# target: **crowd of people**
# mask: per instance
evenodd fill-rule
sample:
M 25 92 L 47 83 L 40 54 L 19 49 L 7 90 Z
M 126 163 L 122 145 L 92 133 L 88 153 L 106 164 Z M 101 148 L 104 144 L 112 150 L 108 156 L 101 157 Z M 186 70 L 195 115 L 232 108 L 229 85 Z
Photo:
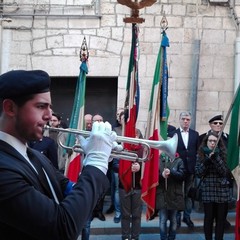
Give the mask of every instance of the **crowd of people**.
M 71 182 L 64 176 L 65 164 L 68 154 L 58 146 L 57 141 L 59 131 L 55 130 L 45 130 L 44 126 L 48 124 L 55 129 L 60 127 L 67 128 L 66 124 L 62 123 L 60 115 L 51 110 L 50 79 L 47 73 L 43 71 L 28 71 L 19 70 L 8 72 L 0 76 L 0 95 L 1 101 L 0 124 L 0 213 L 0 230 L 2 239 L 22 239 L 26 240 L 43 239 L 77 239 L 80 235 L 82 240 L 89 240 L 91 225 L 91 221 L 95 218 L 105 222 L 103 210 L 105 196 L 110 191 L 111 203 L 106 213 L 114 213 L 113 222 L 121 224 L 122 240 L 140 240 L 141 228 L 142 202 L 141 197 L 141 163 L 132 162 L 130 168 L 132 183 L 131 190 L 127 192 L 119 173 L 119 158 L 111 159 L 110 155 L 113 148 L 120 148 L 120 143 L 116 143 L 116 135 L 123 135 L 123 128 L 125 117 L 124 108 L 118 109 L 116 113 L 116 123 L 113 127 L 99 114 L 86 114 L 84 120 L 84 129 L 91 132 L 87 139 L 83 138 L 79 140 L 84 151 L 81 173 L 77 182 Z M 199 136 L 198 132 L 190 128 L 192 119 L 191 113 L 187 111 L 179 113 L 179 128 L 169 125 L 168 132 L 168 138 L 178 135 L 178 142 L 175 158 L 172 159 L 164 153 L 159 154 L 159 180 L 157 188 L 155 212 L 152 218 L 159 216 L 160 240 L 176 240 L 177 229 L 181 227 L 183 221 L 190 229 L 194 229 L 194 223 L 191 218 L 191 214 L 194 201 L 188 197 L 188 191 L 195 183 L 197 178 L 202 179 L 201 187 L 204 212 L 204 232 L 206 240 L 212 240 L 214 231 L 215 240 L 223 240 L 224 231 L 229 224 L 227 220 L 228 206 L 233 196 L 233 178 L 226 162 L 228 135 L 222 131 L 223 121 L 223 115 L 213 116 L 209 121 L 210 131 Z M 136 138 L 143 138 L 141 131 L 136 128 Z M 143 149 L 138 148 L 136 152 L 141 156 Z
M 176 229 L 181 227 L 181 222 L 184 222 L 190 230 L 194 230 L 194 223 L 191 218 L 191 213 L 193 208 L 194 202 L 188 195 L 189 189 L 193 186 L 201 179 L 201 185 L 202 199 L 204 215 L 204 232 L 206 240 L 212 240 L 214 231 L 215 240 L 223 240 L 224 231 L 231 226 L 227 219 L 228 208 L 229 202 L 233 201 L 233 178 L 230 171 L 227 166 L 227 160 L 226 156 L 228 135 L 222 131 L 223 119 L 223 115 L 216 115 L 209 120 L 210 131 L 199 136 L 198 132 L 190 128 L 191 122 L 191 112 L 182 112 L 179 116 L 179 127 L 171 131 L 168 136 L 171 137 L 175 134 L 178 134 L 177 157 L 179 166 L 173 169 L 165 168 L 166 162 L 161 156 L 158 191 L 156 205 L 156 211 L 159 211 L 160 225 L 160 232 L 161 240 L 175 239 L 176 233 Z M 166 215 L 170 221 L 169 230 L 167 233 L 166 220 Z M 167 179 L 168 183 L 167 188 L 164 188 L 164 182 L 163 178 Z M 176 188 L 172 189 L 170 183 L 175 181 Z M 182 199 L 184 200 L 184 205 L 180 204 Z M 176 213 L 176 218 L 171 216 Z M 175 162 L 176 159 L 168 162 Z M 217 140 L 219 137 L 219 143 Z M 213 230 L 215 225 L 215 231 Z
M 215 174 L 208 172 L 201 186 L 203 190 L 203 196 L 202 201 L 204 209 L 204 232 L 207 240 L 213 238 L 213 231 L 214 221 L 216 222 L 215 233 L 215 239 L 222 240 L 224 231 L 231 224 L 227 221 L 228 205 L 232 200 L 232 196 L 233 179 L 226 165 L 226 153 L 228 134 L 221 131 L 223 122 L 223 116 L 218 114 L 209 120 L 210 131 L 199 136 L 198 132 L 190 128 L 192 119 L 191 113 L 187 111 L 179 113 L 179 127 L 168 125 L 168 137 L 171 138 L 174 134 L 178 134 L 178 141 L 176 155 L 175 159 L 171 159 L 166 154 L 162 153 L 159 159 L 159 184 L 157 188 L 155 213 L 150 220 L 159 215 L 160 236 L 162 240 L 172 240 L 176 239 L 177 229 L 181 227 L 182 222 L 186 224 L 190 230 L 194 230 L 194 223 L 191 218 L 191 213 L 194 206 L 194 201 L 188 195 L 189 189 L 196 184 L 196 180 L 201 178 L 205 170 L 202 157 L 207 155 L 207 153 L 201 154 L 208 149 L 208 155 L 213 149 L 215 153 L 212 157 L 219 151 L 224 151 L 225 153 L 219 161 L 219 167 L 224 167 L 225 179 L 223 177 L 220 170 L 215 167 L 218 165 L 212 165 L 212 169 Z M 141 185 L 140 179 L 141 165 L 136 166 L 132 163 L 132 170 L 134 178 L 134 189 L 127 193 L 119 177 L 119 159 L 114 159 L 109 164 L 109 172 L 111 203 L 110 207 L 105 213 L 114 213 L 113 221 L 121 224 L 122 234 L 122 239 L 139 239 L 141 231 L 141 216 L 142 212 Z M 124 109 L 120 108 L 116 114 L 116 124 L 113 129 L 118 135 L 122 135 L 122 126 L 124 123 Z M 207 140 L 211 136 L 217 136 L 221 132 L 221 139 L 216 147 L 216 140 Z M 212 194 L 215 196 L 205 198 L 205 189 Z M 209 190 L 213 180 L 208 182 L 209 178 L 214 180 L 214 188 Z M 104 197 L 98 202 L 101 202 L 101 214 L 103 209 Z M 221 184 L 217 184 L 219 178 L 223 178 Z M 222 215 L 217 214 L 219 208 L 221 208 Z M 221 192 L 224 192 L 224 197 L 221 197 Z M 93 217 L 98 217 L 93 211 Z M 222 184 L 226 179 L 226 185 Z M 104 219 L 99 217 L 100 221 Z M 142 138 L 141 132 L 140 137 Z

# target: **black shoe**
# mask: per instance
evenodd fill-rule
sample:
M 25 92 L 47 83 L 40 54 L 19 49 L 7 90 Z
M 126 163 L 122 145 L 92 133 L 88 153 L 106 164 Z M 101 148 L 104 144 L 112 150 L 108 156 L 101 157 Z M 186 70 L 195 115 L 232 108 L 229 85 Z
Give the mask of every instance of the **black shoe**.
M 99 220 L 104 221 L 106 220 L 105 217 L 102 212 L 99 212 L 95 214 L 95 218 L 96 216 Z
M 177 217 L 177 229 L 181 227 L 181 215 L 177 215 L 176 219 Z
M 158 212 L 155 211 L 153 215 L 149 218 L 149 221 L 154 220 L 152 219 L 156 219 L 154 218 L 158 216 Z
M 183 218 L 183 222 L 187 224 L 186 225 L 190 228 L 194 228 L 194 224 L 191 220 L 190 218 Z
M 110 214 L 114 212 L 115 208 L 114 209 L 114 205 L 112 205 L 107 209 L 106 214 Z
M 120 215 L 119 217 L 114 217 L 114 221 L 113 219 L 114 223 L 119 223 L 121 219 Z
M 224 229 L 227 230 L 231 228 L 231 224 L 226 218 L 224 225 Z

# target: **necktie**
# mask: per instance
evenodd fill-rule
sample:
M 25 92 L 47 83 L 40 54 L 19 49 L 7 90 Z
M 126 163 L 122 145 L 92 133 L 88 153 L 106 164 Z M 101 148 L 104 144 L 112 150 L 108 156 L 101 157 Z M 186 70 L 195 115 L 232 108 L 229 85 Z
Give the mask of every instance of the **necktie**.
M 27 154 L 29 159 L 37 171 L 40 182 L 42 186 L 45 191 L 45 192 L 48 196 L 52 196 L 50 188 L 45 174 L 43 170 L 43 167 L 39 159 L 37 159 L 37 158 L 29 148 L 27 148 Z

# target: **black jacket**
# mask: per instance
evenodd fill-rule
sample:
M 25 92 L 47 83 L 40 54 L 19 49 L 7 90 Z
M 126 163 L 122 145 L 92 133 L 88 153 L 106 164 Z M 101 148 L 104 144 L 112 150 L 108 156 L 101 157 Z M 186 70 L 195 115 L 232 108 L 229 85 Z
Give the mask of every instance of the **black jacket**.
M 66 197 L 64 193 L 69 182 L 63 175 L 54 168 L 50 162 L 44 155 L 37 151 L 33 150 L 34 154 L 39 160 L 47 173 L 58 198 L 59 204 L 55 202 L 52 196 L 47 196 L 36 173 L 24 157 L 20 154 L 10 145 L 0 140 L 0 228 L 1 240 L 57 240 L 74 240 L 78 238 L 80 232 L 102 193 L 106 191 L 109 185 L 107 178 L 99 169 L 91 166 L 87 166 L 82 173 L 78 181 L 71 192 Z
M 184 166 L 183 162 L 181 158 L 176 158 L 171 162 L 162 157 L 160 157 L 159 181 L 159 185 L 157 186 L 156 195 L 156 207 L 159 211 L 159 209 L 178 210 L 183 210 L 184 208 L 184 197 L 183 182 L 185 174 L 184 173 Z M 166 180 L 162 175 L 164 168 L 168 168 L 170 171 L 170 175 Z
M 37 141 L 33 141 L 29 142 L 28 146 L 36 150 L 37 150 L 46 156 L 52 163 L 55 168 L 58 169 L 58 156 L 57 147 L 54 140 L 49 137 L 43 137 L 41 140 Z

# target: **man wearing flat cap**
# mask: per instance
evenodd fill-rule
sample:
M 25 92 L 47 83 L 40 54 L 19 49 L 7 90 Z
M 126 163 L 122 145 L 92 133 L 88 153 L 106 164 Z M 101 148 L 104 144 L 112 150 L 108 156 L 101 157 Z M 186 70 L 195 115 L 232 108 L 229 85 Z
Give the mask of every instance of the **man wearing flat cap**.
M 108 162 L 116 135 L 111 129 L 111 125 L 107 122 L 95 123 L 88 139 L 81 137 L 80 142 L 86 156 L 84 160 L 84 169 L 76 183 L 70 182 L 64 175 L 54 168 L 49 159 L 40 152 L 30 148 L 26 143 L 33 140 L 40 140 L 43 136 L 43 131 L 44 127 L 51 118 L 52 112 L 51 108 L 50 81 L 49 75 L 45 72 L 40 70 L 29 71 L 19 70 L 4 73 L 0 77 L 0 190 L 0 228 L 1 240 L 9 240 L 13 239 L 24 240 L 76 240 L 87 219 L 89 218 L 99 198 L 108 190 L 109 184 L 106 175 L 108 168 Z

